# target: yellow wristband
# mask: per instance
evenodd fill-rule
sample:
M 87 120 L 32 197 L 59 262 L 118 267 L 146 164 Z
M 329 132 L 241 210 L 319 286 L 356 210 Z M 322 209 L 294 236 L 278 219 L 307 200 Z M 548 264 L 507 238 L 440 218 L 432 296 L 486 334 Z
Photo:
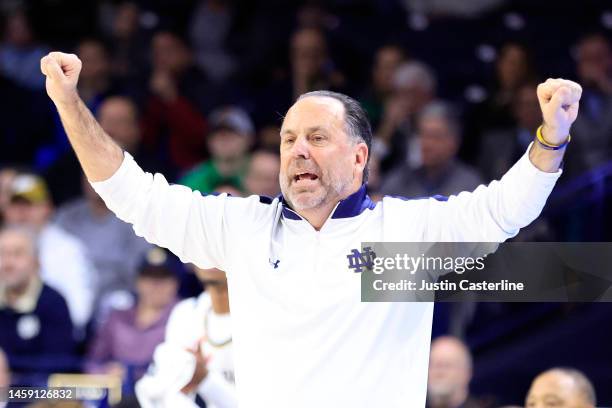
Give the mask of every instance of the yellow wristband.
M 545 140 L 542 134 L 542 131 L 543 125 L 542 125 L 538 127 L 536 134 L 537 141 L 546 149 L 551 150 L 558 150 L 564 148 L 571 140 L 571 135 L 568 135 L 566 141 L 559 145 L 555 145 L 551 144 Z

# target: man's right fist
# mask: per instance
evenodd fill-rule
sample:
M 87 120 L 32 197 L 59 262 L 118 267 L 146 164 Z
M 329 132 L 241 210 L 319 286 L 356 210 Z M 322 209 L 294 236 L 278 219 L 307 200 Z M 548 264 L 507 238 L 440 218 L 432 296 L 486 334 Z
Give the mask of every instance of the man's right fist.
M 69 104 L 78 101 L 77 84 L 82 65 L 81 61 L 76 55 L 57 52 L 52 52 L 41 59 L 41 71 L 46 77 L 46 89 L 49 96 L 56 105 Z

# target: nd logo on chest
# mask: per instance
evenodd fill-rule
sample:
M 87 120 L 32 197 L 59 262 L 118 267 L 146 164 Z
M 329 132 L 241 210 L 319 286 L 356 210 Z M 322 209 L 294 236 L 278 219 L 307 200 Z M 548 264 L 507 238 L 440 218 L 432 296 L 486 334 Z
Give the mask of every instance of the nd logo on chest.
M 361 273 L 364 269 L 371 269 L 374 265 L 374 259 L 376 258 L 376 254 L 369 246 L 363 248 L 363 252 L 358 249 L 351 249 L 349 254 L 345 255 L 348 261 L 348 268 L 352 270 L 356 273 Z M 281 260 L 269 258 L 268 261 L 270 265 L 273 269 L 278 269 Z
M 351 252 L 346 256 L 348 260 L 348 268 L 353 270 L 355 273 L 359 273 L 363 272 L 363 268 L 370 269 L 374 266 L 374 260 L 376 256 L 375 252 L 373 252 L 371 247 L 363 247 L 363 251 L 359 251 L 359 249 L 351 249 Z

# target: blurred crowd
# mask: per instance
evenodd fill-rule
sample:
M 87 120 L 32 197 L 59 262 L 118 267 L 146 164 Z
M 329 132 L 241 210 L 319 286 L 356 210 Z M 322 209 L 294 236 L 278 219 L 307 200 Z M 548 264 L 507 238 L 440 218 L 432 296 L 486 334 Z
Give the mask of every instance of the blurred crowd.
M 526 152 L 542 119 L 535 88 L 548 77 L 565 77 L 581 83 L 584 93 L 563 167 L 564 174 L 542 218 L 518 236 L 518 240 L 579 241 L 608 239 L 607 180 L 612 172 L 612 13 L 595 1 L 584 8 L 593 19 L 581 21 L 556 37 L 567 16 L 544 17 L 538 6 L 502 0 L 421 2 L 408 0 L 304 2 L 217 0 L 146 1 L 6 1 L 1 4 L 0 64 L 0 350 L 0 384 L 42 385 L 53 372 L 101 373 L 119 376 L 128 396 L 153 360 L 155 348 L 164 341 L 168 317 L 180 299 L 199 296 L 208 281 L 161 248 L 152 247 L 110 212 L 85 179 L 45 89 L 39 59 L 52 49 L 73 52 L 84 62 L 78 87 L 80 95 L 107 133 L 147 171 L 163 173 L 171 182 L 183 184 L 203 193 L 278 196 L 279 130 L 283 115 L 299 94 L 325 88 L 345 93 L 357 98 L 368 111 L 374 134 L 368 190 L 374 200 L 386 195 L 417 197 L 455 194 L 499 178 Z M 468 346 L 457 337 L 440 337 L 432 344 L 429 403 L 432 408 L 491 407 L 498 403 L 494 395 L 480 400 L 469 395 L 472 361 Z M 530 406 L 595 406 L 595 392 L 587 377 L 576 369 L 551 366 L 513 401 Z M 541 405 L 551 395 L 572 405 Z

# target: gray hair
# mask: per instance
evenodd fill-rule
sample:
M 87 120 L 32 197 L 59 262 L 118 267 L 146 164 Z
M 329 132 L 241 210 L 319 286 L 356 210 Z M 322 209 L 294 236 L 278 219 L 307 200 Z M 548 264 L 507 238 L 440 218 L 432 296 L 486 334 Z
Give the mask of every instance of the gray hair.
M 325 90 L 318 90 L 305 93 L 298 97 L 298 101 L 307 97 L 327 97 L 335 99 L 342 103 L 345 111 L 345 119 L 346 131 L 350 138 L 355 143 L 364 142 L 368 149 L 368 155 L 366 164 L 363 173 L 362 183 L 366 184 L 369 174 L 370 153 L 372 144 L 372 133 L 371 126 L 366 113 L 362 106 L 354 99 L 344 94 Z
M 461 123 L 458 113 L 454 107 L 448 103 L 440 100 L 436 100 L 429 103 L 422 109 L 418 117 L 419 122 L 425 119 L 431 119 L 431 118 L 444 120 L 447 124 L 451 132 L 457 137 L 461 137 Z
M 393 84 L 396 89 L 399 88 L 414 86 L 418 86 L 434 94 L 437 86 L 437 82 L 434 73 L 430 67 L 423 63 L 414 61 L 415 62 L 407 62 L 400 65 L 396 70 L 393 77 Z

